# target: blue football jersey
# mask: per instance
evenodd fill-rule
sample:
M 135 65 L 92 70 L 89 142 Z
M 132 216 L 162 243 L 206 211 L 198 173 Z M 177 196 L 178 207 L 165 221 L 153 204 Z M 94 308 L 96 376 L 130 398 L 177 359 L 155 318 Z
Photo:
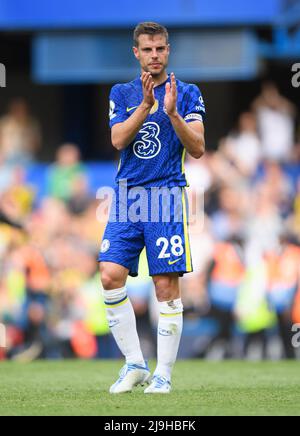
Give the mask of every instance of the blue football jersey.
M 170 77 L 164 83 L 154 88 L 155 104 L 152 108 L 142 127 L 132 143 L 122 150 L 116 180 L 117 184 L 121 179 L 127 179 L 128 186 L 160 187 L 187 186 L 184 170 L 185 149 L 176 134 L 168 116 L 164 110 L 165 86 Z M 127 119 L 141 103 L 143 99 L 142 83 L 141 78 L 124 84 L 117 84 L 111 89 L 110 98 L 110 127 Z M 196 85 L 186 83 L 176 80 L 178 93 L 177 106 L 178 113 L 188 122 L 198 120 L 203 122 L 205 114 L 205 108 L 203 99 L 199 89 Z

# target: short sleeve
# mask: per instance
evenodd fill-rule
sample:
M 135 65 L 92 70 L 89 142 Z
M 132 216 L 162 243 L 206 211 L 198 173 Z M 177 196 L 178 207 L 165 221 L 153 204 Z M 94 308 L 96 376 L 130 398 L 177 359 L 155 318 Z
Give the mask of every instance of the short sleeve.
M 186 122 L 199 121 L 203 122 L 205 118 L 205 114 L 206 114 L 204 101 L 201 93 L 199 89 L 196 85 L 190 84 L 188 90 L 187 102 L 185 110 L 184 117 L 183 117 Z
M 126 110 L 126 103 L 125 103 L 123 94 L 121 91 L 121 85 L 120 84 L 113 86 L 110 93 L 109 102 L 109 117 L 110 123 L 109 121 L 110 128 L 115 124 L 125 121 L 128 117 Z

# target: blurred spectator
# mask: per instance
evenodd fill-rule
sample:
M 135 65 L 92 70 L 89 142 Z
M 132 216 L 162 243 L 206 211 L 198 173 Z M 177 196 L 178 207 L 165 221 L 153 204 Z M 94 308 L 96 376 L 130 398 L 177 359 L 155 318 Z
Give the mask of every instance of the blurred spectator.
M 210 156 L 208 151 L 200 160 L 198 160 L 190 156 L 188 156 L 185 166 L 185 171 L 187 179 L 191 186 L 192 187 L 192 191 L 200 195 L 202 195 L 210 189 L 212 185 L 213 180 L 212 179 L 212 175 L 210 167 Z
M 295 129 L 295 125 L 294 121 L 296 113 L 296 109 L 294 105 L 279 93 L 277 86 L 271 82 L 264 82 L 261 93 L 254 101 L 252 106 L 257 118 L 259 132 L 262 144 L 263 158 L 281 162 L 285 162 L 291 159 L 294 143 Z
M 234 315 L 236 319 L 239 330 L 244 334 L 244 338 L 242 350 L 242 356 L 247 359 L 256 360 L 268 358 L 267 341 L 267 330 L 273 326 L 275 321 L 273 312 L 269 309 L 266 296 L 267 288 L 267 270 L 262 255 L 259 251 L 253 250 L 253 246 L 245 244 L 244 258 L 245 266 L 245 272 L 243 280 L 239 288 L 234 309 Z
M 294 324 L 300 324 L 300 288 L 299 288 L 295 296 L 292 309 L 292 320 Z
M 280 216 L 279 209 L 277 202 L 277 197 L 273 198 L 273 189 L 266 183 L 262 183 L 257 185 L 249 198 L 249 212 L 246 226 L 246 230 L 248 241 L 248 249 L 253 253 L 252 257 L 261 256 L 264 251 L 273 249 L 278 247 L 279 237 L 283 227 L 283 222 Z
M 74 179 L 72 184 L 71 189 L 70 197 L 68 201 L 68 208 L 72 214 L 79 215 L 86 211 L 90 204 L 91 204 L 91 200 L 87 178 L 82 173 Z
M 57 354 L 56 347 L 56 341 L 47 323 L 46 307 L 42 304 L 37 302 L 32 302 L 27 306 L 26 317 L 26 322 L 23 326 L 23 344 L 15 348 L 10 352 L 10 356 L 15 360 L 25 362 L 29 362 L 36 359 L 61 357 Z
M 222 351 L 225 358 L 233 357 L 232 342 L 233 331 L 235 323 L 234 314 L 234 308 L 237 300 L 239 289 L 242 284 L 245 277 L 245 261 L 244 244 L 242 239 L 238 234 L 229 240 L 215 244 L 214 252 L 211 261 L 208 265 L 207 272 L 207 291 L 211 307 L 208 316 L 212 317 L 217 320 L 218 326 L 217 334 L 208 345 L 205 353 L 209 353 L 214 346 L 218 343 Z
M 282 340 L 283 350 L 283 354 L 286 359 L 295 358 L 295 349 L 292 345 L 292 339 L 293 333 L 292 328 L 293 322 L 292 317 L 292 313 L 296 294 L 299 289 L 300 277 L 300 248 L 288 242 L 287 237 L 282 237 L 281 242 L 277 250 L 266 252 L 264 257 L 267 267 L 268 278 L 267 289 L 268 300 L 271 307 L 275 310 L 277 317 L 279 333 Z
M 83 177 L 85 170 L 84 166 L 80 160 L 80 152 L 78 147 L 73 144 L 63 144 L 58 150 L 56 154 L 56 161 L 50 169 L 48 179 L 48 191 L 51 196 L 64 200 L 70 200 L 74 191 L 74 184 L 79 177 Z
M 300 236 L 300 170 L 297 147 L 293 149 L 292 163 L 283 165 L 293 146 L 293 108 L 273 89 L 268 90 L 254 103 L 261 135 L 258 139 L 255 119 L 250 112 L 242 113 L 238 120 L 238 128 L 221 141 L 218 151 L 208 151 L 201 160 L 187 158 L 186 173 L 191 186 L 187 191 L 189 198 L 191 247 L 194 272 L 183 277 L 181 285 L 185 311 L 184 337 L 179 355 L 186 357 L 277 357 L 271 340 L 283 341 L 286 356 L 294 357 L 298 354 L 289 345 L 291 322 L 300 322 L 300 289 L 296 292 L 296 271 L 299 264 L 297 240 Z M 96 259 L 108 212 L 91 193 L 91 186 L 95 189 L 95 163 L 81 163 L 79 149 L 73 144 L 64 144 L 57 152 L 56 162 L 50 167 L 37 166 L 43 173 L 30 179 L 33 186 L 27 186 L 29 170 L 21 157 L 14 162 L 22 165 L 10 166 L 0 147 L 0 322 L 7 325 L 8 339 L 7 356 L 21 360 L 51 357 L 107 358 L 120 356 L 107 326 Z M 139 278 L 128 279 L 128 291 L 137 315 L 137 322 L 143 348 L 148 358 L 155 354 L 155 332 L 152 321 L 157 314 L 153 309 L 156 304 L 144 252 L 140 259 Z M 294 243 L 282 244 L 281 233 L 287 229 L 293 233 Z M 16 141 L 15 131 L 6 129 L 6 140 Z M 275 140 L 274 152 L 269 141 Z
M 278 209 L 278 212 L 283 219 L 290 214 L 293 207 L 294 188 L 290 179 L 288 175 L 284 173 L 283 169 L 280 164 L 270 161 L 266 161 L 263 166 L 263 171 L 264 173 L 260 179 L 263 183 L 268 189 L 271 200 Z
M 10 187 L 9 186 L 13 183 L 14 177 L 14 168 L 6 164 L 5 161 L 4 157 L 0 149 L 0 194 Z
M 238 170 L 243 176 L 250 177 L 254 175 L 261 160 L 262 154 L 261 144 L 257 132 L 255 116 L 250 112 L 246 112 L 241 114 L 239 118 L 238 129 L 222 141 L 221 150 L 225 156 Z
M 296 235 L 300 241 L 300 177 L 297 182 L 296 192 L 294 198 L 292 198 L 292 203 L 293 201 L 292 207 L 292 211 L 293 213 L 288 217 L 287 224 L 290 231 Z
M 33 160 L 40 147 L 41 139 L 40 127 L 37 121 L 31 116 L 27 103 L 21 98 L 19 99 L 15 99 L 10 105 L 8 113 L 0 119 L 0 153 L 5 163 L 15 165 L 21 165 L 26 164 Z
M 245 206 L 244 201 L 247 197 L 243 187 L 240 188 L 232 186 L 222 186 L 218 196 L 219 202 L 217 211 L 212 214 L 211 219 L 213 236 L 214 235 L 217 240 L 225 240 L 230 238 L 233 234 L 237 234 L 243 232 L 244 222 L 244 210 Z

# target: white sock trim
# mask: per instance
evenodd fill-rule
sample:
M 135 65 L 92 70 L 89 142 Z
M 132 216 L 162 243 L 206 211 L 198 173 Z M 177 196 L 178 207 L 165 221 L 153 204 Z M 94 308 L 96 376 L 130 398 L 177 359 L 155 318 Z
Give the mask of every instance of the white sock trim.
M 113 290 L 103 290 L 103 295 L 105 302 L 112 303 L 116 303 L 126 298 L 127 296 L 127 290 L 125 285 L 124 287 L 115 289 Z
M 159 307 L 160 315 L 164 316 L 164 315 L 168 316 L 169 315 L 173 316 L 177 315 L 182 314 L 183 310 L 183 307 L 181 298 L 164 302 L 159 302 Z

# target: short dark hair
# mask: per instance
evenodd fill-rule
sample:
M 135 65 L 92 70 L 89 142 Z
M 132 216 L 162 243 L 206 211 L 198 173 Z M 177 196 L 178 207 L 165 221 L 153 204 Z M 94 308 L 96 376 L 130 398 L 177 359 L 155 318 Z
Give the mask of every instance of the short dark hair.
M 154 22 L 142 22 L 137 25 L 134 31 L 133 38 L 135 47 L 138 47 L 138 40 L 139 36 L 143 34 L 152 35 L 156 35 L 161 34 L 165 36 L 167 44 L 168 44 L 168 32 L 166 28 L 164 26 Z

